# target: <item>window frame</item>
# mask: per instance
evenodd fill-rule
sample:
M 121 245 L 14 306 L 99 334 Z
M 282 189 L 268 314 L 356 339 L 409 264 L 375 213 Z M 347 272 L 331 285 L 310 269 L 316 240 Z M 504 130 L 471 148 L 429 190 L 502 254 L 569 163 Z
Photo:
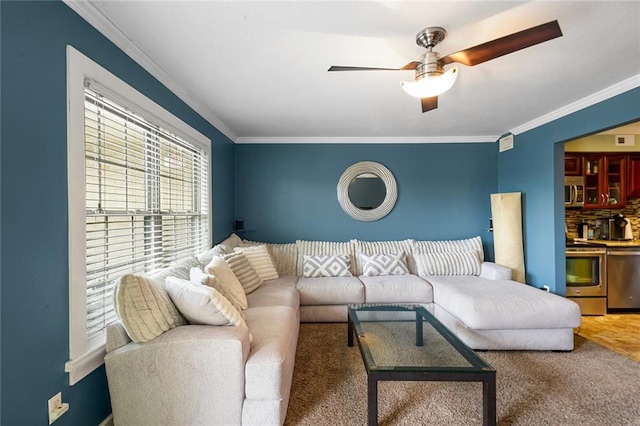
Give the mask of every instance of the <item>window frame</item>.
M 208 174 L 211 178 L 211 140 L 205 136 L 72 47 L 68 45 L 66 49 L 67 63 L 67 170 L 68 192 L 69 318 L 69 360 L 65 364 L 65 371 L 69 373 L 69 384 L 73 385 L 102 365 L 106 352 L 104 344 L 94 349 L 88 347 L 86 328 L 87 321 L 86 302 L 87 298 L 86 273 L 85 144 L 84 91 L 85 77 L 97 82 L 109 93 L 104 93 L 113 101 L 182 138 L 205 150 L 207 157 Z M 209 179 L 207 190 L 208 204 L 208 241 L 210 247 L 212 239 L 212 208 L 211 179 Z

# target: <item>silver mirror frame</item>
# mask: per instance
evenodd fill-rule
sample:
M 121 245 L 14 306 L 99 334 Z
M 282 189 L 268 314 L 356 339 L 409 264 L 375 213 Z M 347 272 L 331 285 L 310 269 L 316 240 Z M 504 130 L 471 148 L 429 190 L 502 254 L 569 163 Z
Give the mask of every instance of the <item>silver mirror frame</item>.
M 383 165 L 379 163 L 370 161 L 365 161 L 354 164 L 347 168 L 341 176 L 337 185 L 337 195 L 339 203 L 342 208 L 348 215 L 357 220 L 364 221 L 376 221 L 381 219 L 388 215 L 394 207 L 397 199 L 397 183 L 392 173 Z M 372 173 L 381 178 L 385 185 L 386 189 L 386 193 L 385 198 L 380 206 L 371 210 L 364 210 L 357 207 L 351 202 L 348 193 L 349 186 L 352 180 L 364 173 Z

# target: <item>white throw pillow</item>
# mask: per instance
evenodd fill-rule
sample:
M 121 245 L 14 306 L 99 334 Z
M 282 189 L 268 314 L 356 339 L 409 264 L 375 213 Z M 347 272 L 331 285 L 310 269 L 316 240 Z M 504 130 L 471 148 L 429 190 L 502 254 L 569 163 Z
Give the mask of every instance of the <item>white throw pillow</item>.
M 378 254 L 367 255 L 360 253 L 359 255 L 362 266 L 363 274 L 365 276 L 400 275 L 407 275 L 409 272 L 406 261 L 406 256 L 404 252 L 400 253 Z
M 240 303 L 241 301 L 237 300 L 235 296 L 216 276 L 208 274 L 199 268 L 191 268 L 189 281 L 199 284 L 214 288 L 233 304 L 234 307 L 242 314 L 243 309 Z M 242 295 L 246 297 L 244 292 L 241 288 Z
M 446 253 L 433 253 L 419 254 L 415 255 L 420 276 L 441 275 L 472 275 L 479 276 L 481 269 L 481 265 L 476 251 L 469 251 L 468 252 Z
M 251 265 L 244 254 L 237 252 L 236 252 L 223 256 L 223 258 L 227 263 L 241 284 L 246 294 L 250 294 L 262 284 L 262 280 L 255 270 Z
M 120 278 L 116 285 L 115 291 L 115 310 L 131 340 L 135 342 L 147 342 L 175 327 L 186 324 L 186 322 L 174 305 L 164 289 L 160 288 L 152 279 L 139 275 L 127 274 Z
M 303 257 L 303 277 L 349 277 L 353 276 L 350 271 L 350 255 L 324 255 L 306 256 Z
M 204 268 L 206 273 L 213 275 L 221 281 L 224 286 L 229 292 L 233 300 L 243 309 L 247 309 L 248 305 L 246 294 L 240 282 L 226 262 L 221 256 L 214 256 L 207 266 Z
M 212 287 L 205 286 L 175 277 L 167 277 L 165 284 L 167 292 L 178 309 L 187 320 L 192 324 L 213 325 L 217 326 L 228 325 L 247 327 L 243 317 L 224 296 Z
M 251 265 L 255 270 L 263 281 L 271 280 L 279 278 L 279 276 L 272 259 L 267 249 L 266 245 L 260 245 L 256 246 L 250 246 L 236 247 L 233 251 L 243 253 Z

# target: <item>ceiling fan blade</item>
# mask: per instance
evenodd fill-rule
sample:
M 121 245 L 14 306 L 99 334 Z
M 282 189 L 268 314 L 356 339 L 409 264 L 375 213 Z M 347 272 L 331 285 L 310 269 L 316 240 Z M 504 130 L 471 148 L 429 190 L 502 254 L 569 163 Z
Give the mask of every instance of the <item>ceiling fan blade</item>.
M 422 110 L 423 113 L 436 109 L 438 105 L 438 98 L 436 95 L 435 97 L 425 98 L 421 98 L 421 102 Z
M 463 50 L 453 53 L 444 57 L 439 61 L 443 64 L 447 64 L 455 62 L 460 63 L 464 65 L 473 66 L 528 47 L 562 36 L 562 32 L 557 20 L 556 20 L 518 32 Z
M 420 63 L 420 62 L 413 61 L 404 66 L 400 68 L 380 68 L 364 67 L 342 66 L 331 66 L 328 70 L 329 72 L 336 71 L 392 71 L 411 70 L 415 70 Z

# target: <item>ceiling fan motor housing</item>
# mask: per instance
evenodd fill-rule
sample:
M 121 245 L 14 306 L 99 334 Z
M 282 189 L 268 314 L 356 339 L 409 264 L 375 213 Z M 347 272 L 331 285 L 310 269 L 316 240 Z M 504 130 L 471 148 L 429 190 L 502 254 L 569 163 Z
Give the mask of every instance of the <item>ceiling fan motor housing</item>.
M 416 81 L 426 77 L 436 77 L 442 75 L 444 71 L 443 65 L 439 61 L 440 55 L 436 52 L 428 52 L 421 57 L 421 63 L 416 67 L 415 78 Z

